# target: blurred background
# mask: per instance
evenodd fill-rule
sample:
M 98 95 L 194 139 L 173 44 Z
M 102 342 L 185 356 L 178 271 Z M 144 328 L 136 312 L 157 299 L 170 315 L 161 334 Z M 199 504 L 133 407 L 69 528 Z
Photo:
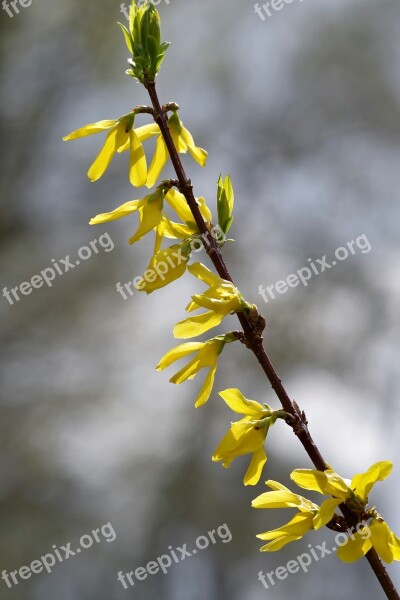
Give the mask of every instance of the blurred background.
M 213 395 L 205 409 L 195 410 L 192 405 L 203 376 L 178 386 L 167 383 L 174 367 L 160 374 L 153 370 L 161 355 L 175 344 L 171 333 L 174 323 L 182 318 L 193 284 L 188 276 L 148 297 L 137 292 L 125 301 L 115 288 L 146 269 L 154 240 L 146 239 L 130 248 L 127 241 L 137 225 L 137 216 L 91 228 L 89 218 L 142 195 L 128 183 L 128 155 L 117 156 L 101 182 L 90 184 L 85 173 L 104 142 L 101 135 L 63 145 L 61 136 L 89 122 L 115 118 L 148 99 L 141 87 L 124 74 L 128 54 L 116 21 L 124 21 L 119 1 L 35 0 L 12 17 L 1 9 L 1 200 L 0 243 L 1 289 L 15 287 L 69 254 L 75 260 L 79 249 L 106 232 L 113 241 L 113 251 L 101 250 L 79 266 L 12 304 L 1 295 L 0 570 L 14 571 L 69 541 L 74 548 L 82 535 L 110 522 L 116 533 L 115 542 L 98 544 L 54 568 L 52 574 L 37 574 L 10 589 L 0 580 L 1 598 L 16 600 L 86 600 L 160 597 L 164 600 L 281 599 L 285 598 L 374 600 L 384 596 L 365 560 L 349 567 L 332 555 L 266 590 L 257 578 L 325 540 L 331 548 L 335 534 L 327 530 L 304 538 L 276 554 L 260 554 L 256 535 L 290 519 L 289 511 L 254 511 L 249 502 L 266 489 L 263 481 L 269 477 L 288 484 L 291 469 L 311 466 L 308 458 L 289 429 L 278 423 L 267 438 L 269 461 L 257 488 L 244 488 L 241 483 L 249 458 L 237 459 L 228 471 L 209 459 L 233 417 L 216 392 L 238 386 L 247 397 L 278 405 L 254 357 L 239 345 L 229 345 L 221 358 Z M 179 102 L 182 119 L 210 156 L 206 170 L 187 157 L 183 158 L 198 195 L 204 195 L 215 213 L 215 192 L 218 173 L 231 174 L 236 194 L 235 219 L 231 232 L 237 243 L 224 246 L 225 257 L 242 292 L 267 315 L 266 346 L 289 392 L 306 412 L 313 436 L 328 461 L 347 478 L 382 459 L 395 461 L 392 478 L 376 487 L 372 499 L 399 535 L 398 496 L 400 490 L 399 443 L 399 265 L 400 61 L 400 6 L 396 0 L 295 1 L 262 20 L 251 1 L 172 0 L 158 4 L 163 20 L 163 38 L 173 41 L 157 83 L 161 100 Z M 185 543 L 193 549 L 196 537 L 227 523 L 233 541 L 218 543 L 172 567 L 167 575 L 152 575 L 125 591 L 116 573 L 130 571 Z M 265 304 L 257 287 L 272 285 L 305 265 L 364 234 L 372 245 L 370 253 L 357 252 L 330 270 Z M 388 570 L 400 586 L 400 569 L 395 565 Z

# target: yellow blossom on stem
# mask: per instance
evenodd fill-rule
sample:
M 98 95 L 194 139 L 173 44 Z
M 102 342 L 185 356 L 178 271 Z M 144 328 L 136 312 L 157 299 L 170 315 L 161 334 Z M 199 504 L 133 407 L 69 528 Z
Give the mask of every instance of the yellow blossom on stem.
M 93 217 L 90 221 L 90 225 L 98 224 L 122 218 L 131 214 L 138 210 L 140 220 L 139 227 L 134 235 L 129 239 L 129 243 L 132 244 L 141 239 L 146 234 L 158 226 L 162 219 L 162 213 L 164 194 L 162 188 L 157 188 L 156 191 L 142 199 L 130 201 L 108 213 L 103 213 Z
M 203 149 L 196 146 L 192 136 L 188 130 L 183 125 L 179 118 L 178 114 L 174 111 L 168 120 L 168 125 L 173 141 L 178 153 L 184 153 L 189 152 L 194 160 L 204 168 L 207 158 L 207 152 Z M 157 181 L 169 157 L 169 152 L 161 132 L 157 136 L 154 156 L 148 171 L 147 187 L 151 188 Z
M 187 203 L 185 196 L 180 192 L 174 188 L 172 188 L 166 193 L 165 200 L 181 220 L 184 223 L 189 227 L 192 233 L 198 232 L 198 228 L 194 220 L 193 215 Z M 210 209 L 207 207 L 204 197 L 196 198 L 196 199 L 200 212 L 207 224 L 212 221 L 212 215 Z
M 340 501 L 330 498 L 325 501 L 319 506 L 306 498 L 292 492 L 285 486 L 275 481 L 270 480 L 265 483 L 274 491 L 264 493 L 257 497 L 252 503 L 253 508 L 261 508 L 265 509 L 276 508 L 295 508 L 299 511 L 295 515 L 289 522 L 274 530 L 257 535 L 259 539 L 271 541 L 266 545 L 259 550 L 271 552 L 279 550 L 285 545 L 301 538 L 311 529 L 319 529 L 333 519 L 336 509 Z
M 256 535 L 256 537 L 264 541 L 269 541 L 269 543 L 264 545 L 260 548 L 260 552 L 273 552 L 279 550 L 289 543 L 302 538 L 313 526 L 313 517 L 312 513 L 306 513 L 298 512 L 289 522 L 276 529 Z
M 207 312 L 191 317 L 177 323 L 173 331 L 175 337 L 184 339 L 198 336 L 221 323 L 224 318 L 230 313 L 239 312 L 251 307 L 243 298 L 239 290 L 230 282 L 223 279 L 211 271 L 201 263 L 194 263 L 188 267 L 190 273 L 208 285 L 209 289 L 202 294 L 192 296 L 192 302 L 186 307 L 186 311 L 190 312 L 199 308 L 205 308 L 209 309 Z
M 178 239 L 185 239 L 192 238 L 199 233 L 198 227 L 193 218 L 191 211 L 183 194 L 172 187 L 165 195 L 165 199 L 167 203 L 180 219 L 183 223 L 174 222 L 170 220 L 167 214 L 164 214 L 163 219 L 164 223 L 163 236 L 167 238 Z M 196 198 L 196 200 L 200 211 L 206 223 L 211 224 L 212 216 L 210 209 L 208 207 L 204 198 Z
M 369 492 L 377 481 L 381 481 L 385 479 L 390 475 L 393 466 L 391 462 L 387 461 L 384 461 L 373 464 L 365 473 L 355 475 L 351 481 L 344 479 L 333 470 L 329 469 L 323 472 L 315 470 L 302 469 L 298 469 L 292 472 L 291 478 L 300 488 L 316 491 L 322 494 L 329 495 L 339 499 L 344 502 L 353 498 L 365 505 L 367 503 Z
M 372 518 L 372 521 L 349 536 L 346 543 L 338 548 L 337 555 L 343 562 L 351 563 L 356 561 L 363 557 L 371 548 L 374 548 L 382 560 L 387 563 L 400 560 L 400 541 L 390 529 L 386 522 L 380 517 L 378 518 Z
M 171 221 L 165 212 L 156 229 L 156 239 L 153 255 L 141 281 L 136 286 L 139 291 L 143 291 L 148 294 L 167 285 L 179 278 L 185 273 L 192 250 L 203 243 L 195 222 L 190 220 L 191 213 L 184 196 L 172 187 L 166 194 L 164 198 L 168 204 L 185 223 L 179 223 Z M 211 213 L 202 197 L 197 200 L 201 213 L 206 220 L 211 220 Z M 162 238 L 177 239 L 182 241 L 165 249 L 161 249 Z
M 291 475 L 292 480 L 300 487 L 318 492 L 327 495 L 331 495 L 340 503 L 346 503 L 352 508 L 363 514 L 365 519 L 372 517 L 371 524 L 362 528 L 349 536 L 346 544 L 340 547 L 337 552 L 338 557 L 345 562 L 353 562 L 364 556 L 373 546 L 383 561 L 390 563 L 394 560 L 400 560 L 400 543 L 383 518 L 378 516 L 375 509 L 366 509 L 369 494 L 375 483 L 384 480 L 390 475 L 393 466 L 390 461 L 382 461 L 372 465 L 365 473 L 357 474 L 350 481 L 343 478 L 331 469 L 321 472 L 313 470 L 295 470 Z
M 245 398 L 238 389 L 232 388 L 218 393 L 234 412 L 244 415 L 242 419 L 232 424 L 230 429 L 215 450 L 212 460 L 217 462 L 222 461 L 224 467 L 228 468 L 236 457 L 248 454 L 253 454 L 243 481 L 245 485 L 256 485 L 261 477 L 262 470 L 267 460 L 264 444 L 269 428 L 276 421 L 271 408 L 267 405 L 262 405 L 255 401 Z
M 299 512 L 290 522 L 275 530 L 258 535 L 260 539 L 272 541 L 260 549 L 264 551 L 272 551 L 280 549 L 285 544 L 300 538 L 310 529 L 318 529 L 330 522 L 334 517 L 336 508 L 343 503 L 348 503 L 359 515 L 359 522 L 355 531 L 349 530 L 349 535 L 345 543 L 340 545 L 336 554 L 343 562 L 354 562 L 366 554 L 373 547 L 382 560 L 388 563 L 400 560 L 400 541 L 374 508 L 370 509 L 365 508 L 369 493 L 375 483 L 384 479 L 391 473 L 392 465 L 388 460 L 373 464 L 365 473 L 355 475 L 351 481 L 344 479 L 331 469 L 323 471 L 297 469 L 291 473 L 291 479 L 300 487 L 326 495 L 333 496 L 325 500 L 320 506 L 301 496 L 293 493 L 286 487 L 276 482 L 266 481 L 274 491 L 265 493 L 254 500 L 252 504 L 253 508 L 298 508 Z M 301 513 L 308 513 L 308 518 L 300 517 Z
M 98 180 L 106 171 L 116 153 L 120 153 L 128 149 L 130 150 L 129 177 L 133 186 L 137 187 L 144 186 L 147 181 L 147 163 L 145 153 L 142 144 L 145 140 L 159 133 L 158 125 L 153 124 L 147 125 L 134 129 L 134 113 L 130 113 L 115 120 L 105 120 L 87 125 L 71 133 L 63 138 L 64 142 L 88 136 L 108 130 L 105 142 L 99 154 L 89 169 L 88 176 L 92 182 Z
M 179 384 L 189 379 L 193 379 L 201 369 L 208 367 L 209 371 L 195 402 L 195 407 L 197 408 L 205 404 L 209 399 L 213 386 L 217 365 L 218 357 L 224 349 L 225 344 L 235 341 L 236 337 L 232 334 L 227 334 L 214 337 L 204 342 L 190 342 L 182 344 L 168 351 L 161 359 L 156 368 L 158 370 L 163 370 L 176 361 L 190 354 L 195 353 L 193 358 L 180 370 L 170 379 L 170 383 Z
M 140 282 L 138 283 L 137 288 L 139 291 L 143 291 L 149 294 L 158 289 L 162 288 L 179 278 L 185 273 L 187 265 L 191 252 L 190 244 L 185 241 L 169 247 L 156 253 L 151 257 L 150 262 Z

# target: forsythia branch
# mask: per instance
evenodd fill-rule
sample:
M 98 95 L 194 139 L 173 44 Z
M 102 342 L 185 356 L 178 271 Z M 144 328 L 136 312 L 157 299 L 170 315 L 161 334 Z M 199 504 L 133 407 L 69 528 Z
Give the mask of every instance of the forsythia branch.
M 138 213 L 140 226 L 128 242 L 133 244 L 152 231 L 156 232 L 154 251 L 149 267 L 137 287 L 149 294 L 180 277 L 187 271 L 209 287 L 201 294 L 193 295 L 186 312 L 205 308 L 206 312 L 188 317 L 174 327 L 174 336 L 185 339 L 196 337 L 221 323 L 228 314 L 236 314 L 243 330 L 218 335 L 204 342 L 186 342 L 168 351 L 160 360 L 157 369 L 162 370 L 178 360 L 193 355 L 188 363 L 170 379 L 173 384 L 191 379 L 202 369 L 209 370 L 195 402 L 197 408 L 207 403 L 212 390 L 218 359 L 227 344 L 239 340 L 255 355 L 282 407 L 275 411 L 269 405 L 245 398 L 239 390 L 232 388 L 220 392 L 220 396 L 241 419 L 233 423 L 211 458 L 227 467 L 237 457 L 248 453 L 252 457 L 244 479 L 245 485 L 255 485 L 259 480 L 266 460 L 265 438 L 277 420 L 283 420 L 290 426 L 311 459 L 316 470 L 296 469 L 290 476 L 299 487 L 320 493 L 326 497 L 320 506 L 275 481 L 266 481 L 271 490 L 259 496 L 252 502 L 253 508 L 296 508 L 298 512 L 289 522 L 277 529 L 259 534 L 259 538 L 268 542 L 260 550 L 269 552 L 278 550 L 291 541 L 298 540 L 310 530 L 325 527 L 341 532 L 356 531 L 336 553 L 344 562 L 353 562 L 365 555 L 389 600 L 400 600 L 399 596 L 381 560 L 389 563 L 400 559 L 400 541 L 374 507 L 368 508 L 368 495 L 375 483 L 388 478 L 393 466 L 388 460 L 376 463 L 365 472 L 354 476 L 350 482 L 334 471 L 324 459 L 309 431 L 306 415 L 289 396 L 264 347 L 263 334 L 266 323 L 256 306 L 246 301 L 235 284 L 222 255 L 221 248 L 224 242 L 209 234 L 219 228 L 213 226 L 211 213 L 204 199 L 195 197 L 191 180 L 187 176 L 179 154 L 188 152 L 203 167 L 208 153 L 195 145 L 192 135 L 183 125 L 178 114 L 179 107 L 174 101 L 161 105 L 156 88 L 155 79 L 170 43 L 161 41 L 160 17 L 152 4 L 139 8 L 132 2 L 128 29 L 120 23 L 131 56 L 127 74 L 143 84 L 148 92 L 152 106 L 138 106 L 117 119 L 101 121 L 87 125 L 63 138 L 69 140 L 107 131 L 105 144 L 87 173 L 94 182 L 103 175 L 115 155 L 129 150 L 129 179 L 134 187 L 153 187 L 169 157 L 172 162 L 177 178 L 162 181 L 143 198 L 129 201 L 110 212 L 98 215 L 91 220 L 91 224 L 102 223 Z M 224 237 L 231 226 L 234 195 L 230 178 L 219 178 L 217 192 L 218 222 Z M 218 274 L 214 273 L 200 263 L 186 265 L 192 251 L 192 243 L 201 240 Z M 143 143 L 153 136 L 156 140 L 156 149 L 149 169 Z M 149 114 L 156 122 L 136 128 L 135 117 L 141 114 Z M 183 222 L 173 223 L 164 210 L 167 203 Z M 179 240 L 166 250 L 161 250 L 163 237 Z M 339 507 L 344 517 L 334 513 Z

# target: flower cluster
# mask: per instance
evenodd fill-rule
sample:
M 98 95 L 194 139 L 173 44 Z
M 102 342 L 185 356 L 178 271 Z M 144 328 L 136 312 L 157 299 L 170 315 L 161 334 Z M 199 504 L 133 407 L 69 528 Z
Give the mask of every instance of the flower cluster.
M 169 153 L 161 134 L 159 126 L 155 123 L 134 128 L 136 116 L 144 109 L 139 108 L 113 120 L 104 120 L 89 124 L 74 131 L 63 138 L 64 142 L 89 136 L 107 131 L 106 139 L 100 152 L 88 170 L 88 178 L 93 182 L 101 178 L 106 171 L 115 155 L 129 150 L 130 154 L 129 167 L 129 177 L 131 184 L 135 187 L 146 186 L 150 188 L 154 186 L 168 159 Z M 196 162 L 204 168 L 207 158 L 207 152 L 196 146 L 191 134 L 183 125 L 175 109 L 167 121 L 172 135 L 175 140 L 177 149 L 182 154 L 189 152 Z M 149 168 L 143 146 L 143 142 L 153 137 L 157 138 L 155 151 Z
M 329 497 L 319 506 L 304 497 L 292 492 L 286 486 L 274 481 L 265 482 L 273 491 L 263 493 L 252 502 L 253 508 L 294 508 L 298 511 L 289 522 L 278 528 L 258 535 L 257 538 L 269 542 L 260 549 L 269 552 L 278 550 L 290 542 L 300 539 L 311 529 L 318 530 L 332 520 L 339 505 L 344 504 L 349 507 L 363 525 L 337 550 L 337 555 L 343 562 L 354 562 L 366 554 L 371 548 L 375 549 L 383 561 L 391 563 L 395 560 L 400 560 L 400 541 L 390 529 L 386 522 L 377 512 L 375 508 L 367 509 L 368 496 L 374 484 L 387 478 L 392 470 L 392 462 L 382 461 L 373 465 L 364 473 L 355 475 L 351 481 L 344 479 L 332 469 L 322 471 L 298 469 L 291 472 L 291 478 L 299 487 L 322 494 Z M 368 527 L 370 535 L 364 535 Z

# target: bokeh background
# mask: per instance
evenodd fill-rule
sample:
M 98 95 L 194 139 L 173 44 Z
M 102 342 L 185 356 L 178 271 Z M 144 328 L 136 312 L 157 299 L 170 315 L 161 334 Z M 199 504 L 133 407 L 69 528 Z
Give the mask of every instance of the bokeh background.
M 119 1 L 35 0 L 12 19 L 1 9 L 1 221 L 1 289 L 15 287 L 68 254 L 76 258 L 78 250 L 106 231 L 114 242 L 113 252 L 102 252 L 12 306 L 1 296 L 0 570 L 11 571 L 70 541 L 74 547 L 80 536 L 110 521 L 118 537 L 111 543 L 104 542 L 55 567 L 51 575 L 38 574 L 10 589 L 0 580 L 1 598 L 12 600 L 87 600 L 161 597 L 165 600 L 278 599 L 286 598 L 374 600 L 384 596 L 365 560 L 349 567 L 331 556 L 311 565 L 309 573 L 292 575 L 266 591 L 256 577 L 259 571 L 270 571 L 324 540 L 332 547 L 334 534 L 327 530 L 307 537 L 277 554 L 259 554 L 256 533 L 278 526 L 289 514 L 250 509 L 250 501 L 266 487 L 245 488 L 240 484 L 249 459 L 237 460 L 228 471 L 209 459 L 232 416 L 216 392 L 227 387 L 239 387 L 247 397 L 277 405 L 255 359 L 241 346 L 229 345 L 222 358 L 212 399 L 201 411 L 192 408 L 200 380 L 176 386 L 167 383 L 174 370 L 157 374 L 153 369 L 160 356 L 175 343 L 170 329 L 181 317 L 193 286 L 189 276 L 148 297 L 137 292 L 125 302 L 114 287 L 144 272 L 151 251 L 152 239 L 130 247 L 126 241 L 136 226 L 136 217 L 93 228 L 87 224 L 90 217 L 141 195 L 128 184 L 126 155 L 118 156 L 101 181 L 91 185 L 85 174 L 102 143 L 101 135 L 63 145 L 60 137 L 85 123 L 113 118 L 148 100 L 142 88 L 125 75 L 127 52 L 115 21 L 124 20 Z M 399 304 L 400 24 L 398 0 L 295 1 L 263 21 L 255 14 L 253 3 L 236 0 L 172 0 L 160 3 L 165 39 L 173 41 L 157 83 L 162 101 L 178 101 L 182 118 L 200 144 L 210 152 L 206 170 L 184 157 L 196 191 L 215 207 L 215 186 L 219 173 L 231 173 L 236 193 L 236 218 L 231 232 L 237 243 L 225 246 L 225 256 L 241 289 L 267 315 L 266 345 L 290 393 L 306 411 L 314 437 L 330 463 L 347 477 L 384 458 L 395 461 L 393 476 L 374 491 L 373 500 L 398 534 L 399 457 Z M 133 570 L 184 542 L 193 548 L 196 537 L 226 522 L 232 534 L 232 542 L 216 544 L 170 569 L 169 575 L 155 575 L 125 591 L 117 580 L 117 572 Z M 355 256 L 265 305 L 257 286 L 273 284 L 303 266 L 365 233 L 373 249 Z M 292 468 L 310 466 L 309 459 L 288 429 L 278 424 L 268 438 L 269 461 L 264 476 L 286 482 Z M 393 579 L 400 585 L 399 567 L 388 567 Z

